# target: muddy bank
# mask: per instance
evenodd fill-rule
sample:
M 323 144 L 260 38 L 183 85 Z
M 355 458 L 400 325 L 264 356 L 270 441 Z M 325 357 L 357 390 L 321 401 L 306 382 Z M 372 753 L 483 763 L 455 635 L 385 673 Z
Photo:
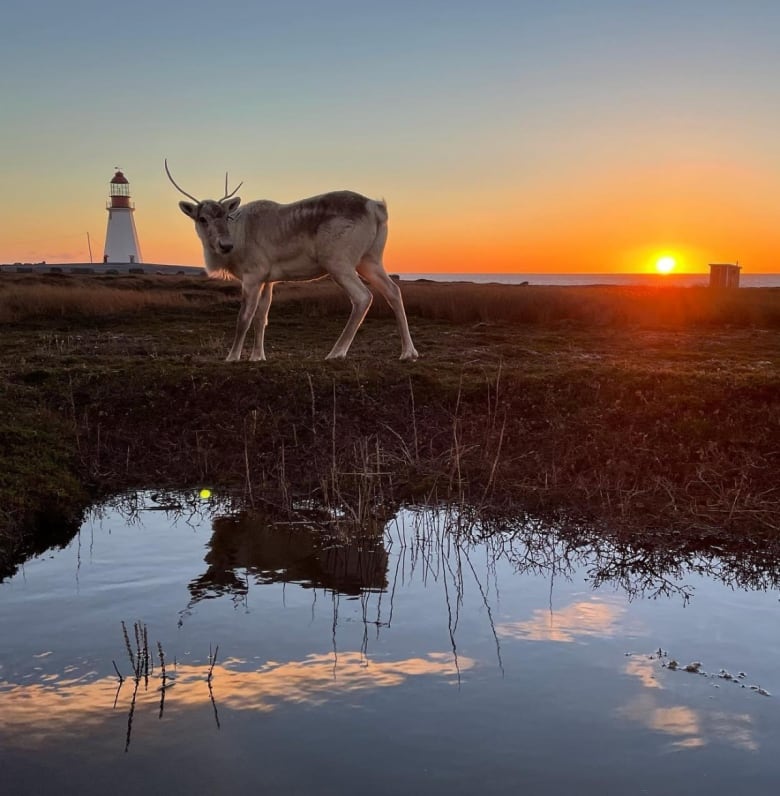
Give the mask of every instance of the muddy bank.
M 198 306 L 147 309 L 108 317 L 65 316 L 30 319 L 4 328 L 0 400 L 1 536 L 5 550 L 24 550 L 41 528 L 75 521 L 89 498 L 132 488 L 224 487 L 249 502 L 286 506 L 303 496 L 353 506 L 358 520 L 386 503 L 455 501 L 499 513 L 525 510 L 556 512 L 586 518 L 611 533 L 681 535 L 701 541 L 739 536 L 758 542 L 777 536 L 780 498 L 776 476 L 780 463 L 780 342 L 776 330 L 691 324 L 669 328 L 568 323 L 454 323 L 411 316 L 420 362 L 398 363 L 399 342 L 392 319 L 369 316 L 346 362 L 321 361 L 343 325 L 343 312 L 330 309 L 312 318 L 310 304 L 281 301 L 267 333 L 268 363 L 223 363 L 236 312 L 221 286 L 216 300 Z

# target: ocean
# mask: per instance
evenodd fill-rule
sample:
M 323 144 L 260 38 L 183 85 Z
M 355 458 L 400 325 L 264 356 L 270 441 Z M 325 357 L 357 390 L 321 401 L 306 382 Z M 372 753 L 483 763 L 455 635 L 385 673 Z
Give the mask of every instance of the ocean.
M 709 273 L 685 273 L 664 275 L 651 273 L 597 274 L 578 273 L 574 274 L 524 273 L 400 273 L 400 279 L 407 281 L 422 279 L 445 282 L 460 282 L 514 284 L 527 283 L 531 285 L 604 285 L 625 286 L 642 285 L 665 286 L 707 286 L 709 282 Z M 780 287 L 780 273 L 741 273 L 740 278 L 740 288 L 758 287 Z

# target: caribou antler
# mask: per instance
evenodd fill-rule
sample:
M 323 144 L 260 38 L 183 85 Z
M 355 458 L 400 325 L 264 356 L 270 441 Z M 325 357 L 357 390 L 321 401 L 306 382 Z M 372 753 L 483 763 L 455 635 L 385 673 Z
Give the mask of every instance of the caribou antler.
M 200 204 L 200 200 L 185 191 L 176 183 L 171 174 L 167 164 L 167 157 L 164 162 L 167 175 L 172 184 L 184 195 L 193 200 L 196 204 Z
M 225 183 L 225 196 L 218 201 L 222 202 L 232 197 L 239 189 L 244 182 L 239 183 L 236 187 L 232 192 L 228 193 L 228 172 L 226 172 Z

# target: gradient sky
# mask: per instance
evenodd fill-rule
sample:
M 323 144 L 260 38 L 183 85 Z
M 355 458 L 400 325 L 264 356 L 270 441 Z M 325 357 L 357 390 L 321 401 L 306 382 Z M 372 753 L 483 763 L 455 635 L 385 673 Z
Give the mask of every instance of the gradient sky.
M 385 265 L 392 272 L 620 272 L 652 270 L 658 255 L 672 253 L 683 271 L 705 271 L 707 263 L 739 260 L 746 272 L 780 272 L 780 3 L 775 0 L 492 0 L 278 1 L 9 0 L 0 17 L 0 261 L 88 261 L 86 233 L 90 232 L 95 260 L 102 260 L 109 181 L 117 164 L 129 178 L 144 261 L 201 265 L 201 247 L 162 168 L 166 156 L 180 185 L 200 198 L 220 197 L 227 169 L 245 202 L 259 197 L 287 201 L 343 187 L 388 200 L 391 224 Z

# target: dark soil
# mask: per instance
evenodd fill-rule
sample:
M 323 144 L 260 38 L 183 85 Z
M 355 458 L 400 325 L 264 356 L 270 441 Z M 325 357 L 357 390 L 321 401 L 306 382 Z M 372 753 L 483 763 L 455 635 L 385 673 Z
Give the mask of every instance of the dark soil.
M 69 538 L 90 501 L 107 494 L 143 488 L 208 488 L 229 490 L 249 502 L 291 507 L 303 496 L 348 507 L 358 518 L 408 502 L 455 501 L 494 515 L 531 511 L 577 518 L 606 534 L 690 544 L 778 545 L 780 523 L 780 333 L 745 321 L 738 324 L 687 323 L 663 324 L 566 320 L 462 323 L 433 319 L 434 312 L 410 311 L 410 325 L 421 359 L 413 364 L 399 362 L 400 342 L 391 317 L 372 310 L 345 362 L 323 361 L 346 319 L 347 307 L 338 295 L 316 306 L 280 289 L 266 336 L 267 363 L 225 363 L 237 309 L 237 292 L 217 284 L 211 294 L 192 281 L 199 300 L 183 307 L 151 308 L 115 316 L 61 314 L 29 318 L 2 326 L 0 371 L 0 576 L 24 556 Z M 468 305 L 470 285 L 461 285 L 462 305 Z M 581 302 L 594 300 L 583 287 Z

